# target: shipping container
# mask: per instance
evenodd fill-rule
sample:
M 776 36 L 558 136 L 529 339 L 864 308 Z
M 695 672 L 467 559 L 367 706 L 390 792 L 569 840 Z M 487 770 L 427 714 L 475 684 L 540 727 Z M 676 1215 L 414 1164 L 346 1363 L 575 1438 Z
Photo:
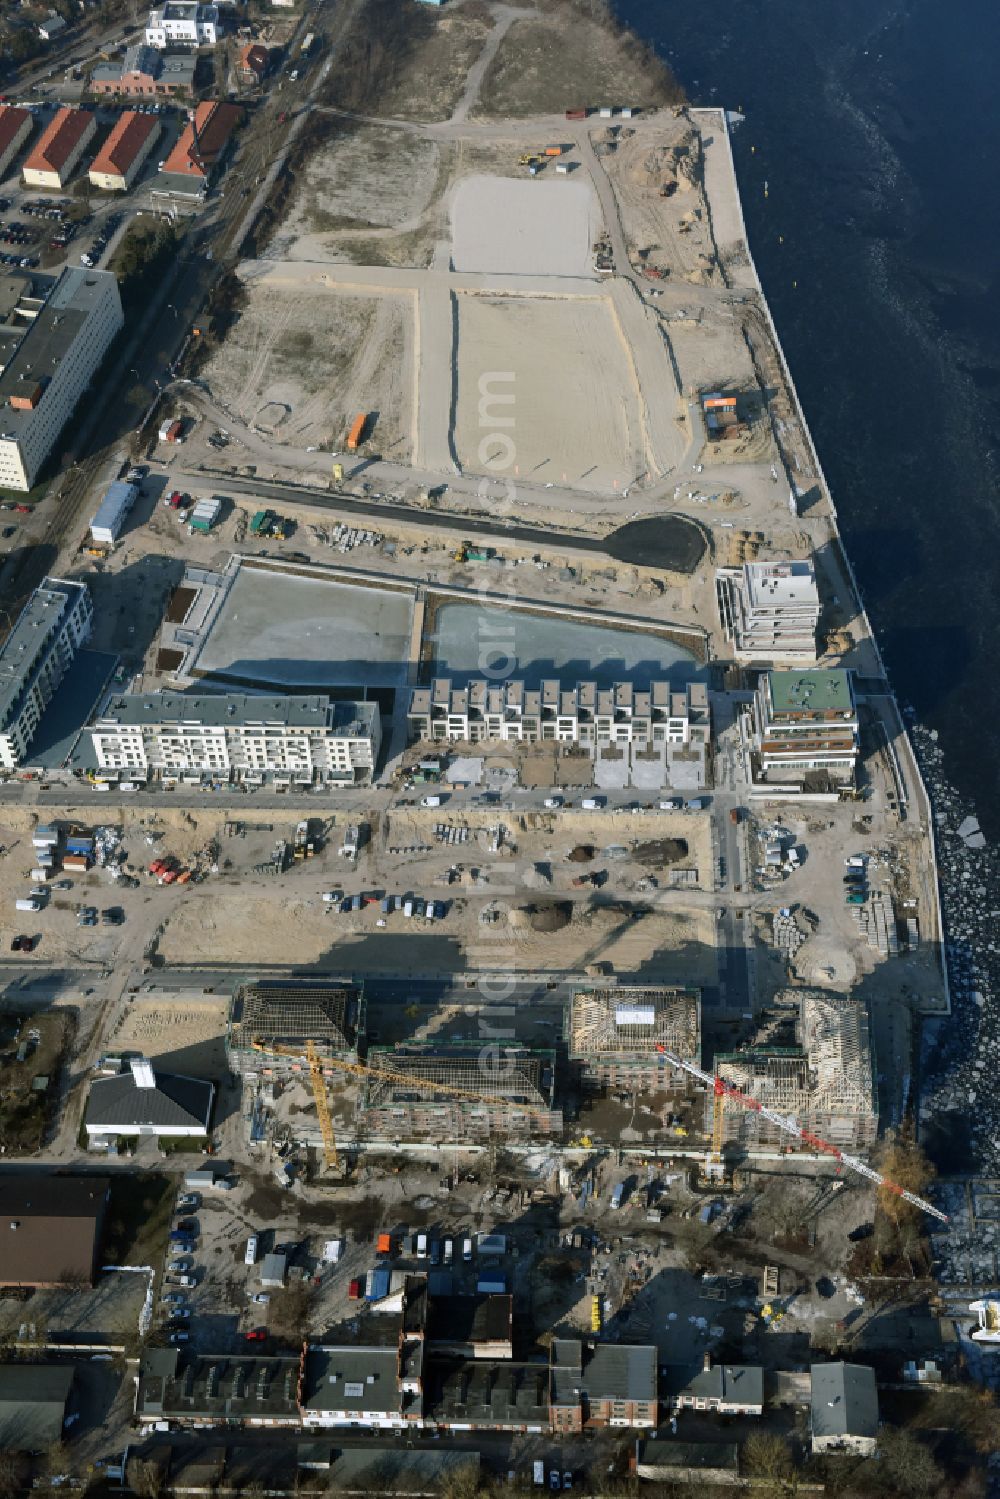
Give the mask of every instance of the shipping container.
M 86 873 L 90 866 L 90 859 L 85 855 L 80 855 L 68 854 L 63 859 L 63 870 Z
M 367 413 L 360 413 L 355 418 L 347 438 L 346 445 L 348 451 L 356 451 L 362 441 L 367 421 Z
M 41 867 L 34 867 L 31 872 L 31 879 L 35 882 L 44 883 L 50 876 L 53 870 Z
M 118 540 L 139 493 L 139 485 L 116 480 L 108 488 L 90 524 L 91 541 L 101 546 L 113 547 Z
M 545 147 L 544 155 L 548 157 L 557 157 L 561 155 L 563 149 L 561 145 L 549 145 Z
M 68 835 L 66 841 L 66 852 L 72 854 L 92 855 L 94 848 L 94 837 L 86 835 Z
M 392 1252 L 392 1236 L 388 1233 L 380 1233 L 377 1238 L 377 1253 L 381 1255 L 390 1255 Z
M 183 421 L 178 419 L 172 422 L 168 428 L 166 440 L 173 443 L 178 442 L 183 431 Z
M 587 108 L 576 108 L 574 109 L 569 109 L 565 111 L 565 118 L 568 120 L 583 120 L 587 118 Z
M 383 1299 L 389 1294 L 391 1277 L 389 1270 L 379 1268 L 367 1273 L 365 1289 L 365 1300 L 376 1301 Z

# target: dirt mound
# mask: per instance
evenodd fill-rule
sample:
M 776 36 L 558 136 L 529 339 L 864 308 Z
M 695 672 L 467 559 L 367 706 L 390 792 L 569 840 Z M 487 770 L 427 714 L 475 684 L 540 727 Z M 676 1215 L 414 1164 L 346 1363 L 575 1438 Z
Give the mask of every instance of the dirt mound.
M 569 861 L 577 863 L 591 862 L 595 856 L 595 847 L 588 845 L 576 845 L 567 856 Z
M 561 930 L 568 926 L 572 918 L 573 908 L 569 902 L 554 902 L 543 905 L 531 905 L 513 909 L 509 914 L 509 925 L 516 929 L 529 929 L 535 932 L 546 933 L 553 933 Z
M 677 862 L 687 857 L 689 848 L 685 839 L 666 838 L 639 843 L 634 850 L 634 856 L 637 862 L 652 867 L 663 867 Z

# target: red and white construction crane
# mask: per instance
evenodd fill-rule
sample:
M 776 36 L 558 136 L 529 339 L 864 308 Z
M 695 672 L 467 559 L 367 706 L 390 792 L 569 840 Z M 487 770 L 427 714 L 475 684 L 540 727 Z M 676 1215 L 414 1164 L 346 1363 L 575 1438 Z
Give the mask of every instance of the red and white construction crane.
M 709 1166 L 721 1164 L 722 1128 L 722 1114 L 725 1101 L 730 1100 L 741 1107 L 758 1114 L 784 1133 L 794 1137 L 804 1144 L 832 1157 L 844 1166 L 941 1221 L 947 1223 L 948 1216 L 932 1204 L 888 1179 L 859 1158 L 848 1154 L 804 1128 L 793 1116 L 785 1115 L 767 1107 L 718 1075 L 708 1072 L 671 1052 L 661 1045 L 656 1048 L 669 1063 L 696 1079 L 712 1092 L 714 1102 L 712 1151 Z

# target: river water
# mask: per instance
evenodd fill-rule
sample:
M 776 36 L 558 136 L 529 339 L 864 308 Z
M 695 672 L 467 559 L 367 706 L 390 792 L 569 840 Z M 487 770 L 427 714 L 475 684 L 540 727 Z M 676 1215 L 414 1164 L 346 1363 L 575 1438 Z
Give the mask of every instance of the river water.
M 732 138 L 752 249 L 836 503 L 843 531 L 897 695 L 938 733 L 947 775 L 974 803 L 990 839 L 1000 837 L 1000 675 L 998 667 L 1000 475 L 1000 113 L 995 102 L 996 59 L 1000 54 L 1000 9 L 993 0 L 836 0 L 735 0 L 714 8 L 688 0 L 621 0 L 620 16 L 667 57 L 694 104 L 722 104 L 747 116 Z

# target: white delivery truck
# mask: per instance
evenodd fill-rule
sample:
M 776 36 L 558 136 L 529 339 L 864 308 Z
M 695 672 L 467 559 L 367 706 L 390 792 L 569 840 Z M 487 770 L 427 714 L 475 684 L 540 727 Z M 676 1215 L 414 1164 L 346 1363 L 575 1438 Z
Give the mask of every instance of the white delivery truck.
M 41 901 L 34 898 L 20 898 L 15 901 L 15 909 L 24 912 L 38 912 L 41 908 Z

